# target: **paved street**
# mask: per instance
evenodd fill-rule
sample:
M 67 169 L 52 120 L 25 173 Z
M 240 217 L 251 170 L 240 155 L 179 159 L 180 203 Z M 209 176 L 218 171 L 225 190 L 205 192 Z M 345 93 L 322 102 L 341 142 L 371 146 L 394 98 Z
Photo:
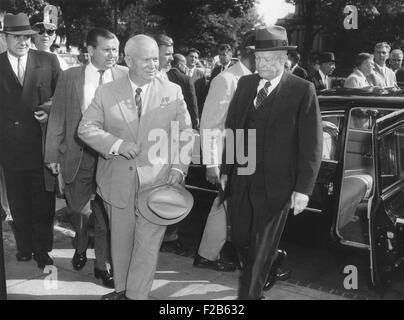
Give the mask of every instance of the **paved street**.
M 88 253 L 89 261 L 82 271 L 75 271 L 71 265 L 71 257 L 73 256 L 72 241 L 74 234 L 62 220 L 56 218 L 54 250 L 50 253 L 54 260 L 57 272 L 57 283 L 49 279 L 49 275 L 42 272 L 33 260 L 29 262 L 17 262 L 15 258 L 15 248 L 14 237 L 10 226 L 7 222 L 3 222 L 3 229 L 8 297 L 9 300 L 24 299 L 47 300 L 55 299 L 96 300 L 111 290 L 102 286 L 100 281 L 94 278 L 93 271 L 94 250 L 89 248 Z M 160 253 L 159 262 L 151 295 L 151 299 L 166 300 L 219 300 L 226 299 L 231 300 L 236 298 L 236 290 L 239 273 L 222 273 L 206 269 L 199 269 L 192 266 L 193 259 L 189 257 L 183 257 L 168 253 Z M 277 283 L 273 289 L 267 295 L 267 299 L 290 299 L 313 300 L 346 299 L 345 297 L 298 285 L 292 281 Z M 60 210 L 62 204 L 58 203 Z

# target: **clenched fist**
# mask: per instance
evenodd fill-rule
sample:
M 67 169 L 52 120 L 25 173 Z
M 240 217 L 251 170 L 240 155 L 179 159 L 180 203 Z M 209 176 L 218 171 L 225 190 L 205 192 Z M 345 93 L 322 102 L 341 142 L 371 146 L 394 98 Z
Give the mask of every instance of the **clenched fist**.
M 135 143 L 131 142 L 127 142 L 123 141 L 120 146 L 118 152 L 119 154 L 123 156 L 127 159 L 129 160 L 135 158 L 139 151 L 139 149 Z

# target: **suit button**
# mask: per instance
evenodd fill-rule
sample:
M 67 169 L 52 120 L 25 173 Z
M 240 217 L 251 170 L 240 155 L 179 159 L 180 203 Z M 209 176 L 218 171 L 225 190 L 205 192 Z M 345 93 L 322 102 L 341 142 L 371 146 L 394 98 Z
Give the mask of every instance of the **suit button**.
M 133 167 L 131 165 L 129 168 L 130 171 L 133 171 Z

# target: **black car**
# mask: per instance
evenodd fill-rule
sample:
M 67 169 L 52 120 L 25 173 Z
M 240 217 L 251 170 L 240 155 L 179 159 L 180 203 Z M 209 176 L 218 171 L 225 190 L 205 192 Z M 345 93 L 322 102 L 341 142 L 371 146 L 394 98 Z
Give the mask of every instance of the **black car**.
M 315 232 L 307 231 L 307 237 L 314 237 L 316 242 L 323 241 L 325 237 L 342 246 L 352 247 L 369 252 L 369 264 L 371 272 L 371 281 L 374 287 L 382 290 L 390 284 L 392 272 L 404 261 L 404 96 L 397 93 L 380 95 L 354 94 L 340 90 L 336 92 L 326 92 L 318 96 L 323 122 L 323 158 L 315 189 L 311 197 L 307 210 L 297 216 L 302 221 L 310 219 L 310 224 Z M 187 178 L 187 188 L 193 192 L 196 204 L 209 211 L 209 204 L 217 191 L 214 187 L 205 181 L 203 165 L 192 164 Z M 199 148 L 196 147 L 193 161 L 199 164 Z

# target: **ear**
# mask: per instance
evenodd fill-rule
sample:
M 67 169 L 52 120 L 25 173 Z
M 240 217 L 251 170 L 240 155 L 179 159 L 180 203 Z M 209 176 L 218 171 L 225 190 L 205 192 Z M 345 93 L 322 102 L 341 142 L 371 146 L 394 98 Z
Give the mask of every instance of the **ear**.
M 90 57 L 93 56 L 94 52 L 94 50 L 93 46 L 89 45 L 88 47 L 87 45 L 87 51 Z
M 132 61 L 130 56 L 126 55 L 124 58 L 124 59 L 126 63 L 129 68 L 132 66 Z

